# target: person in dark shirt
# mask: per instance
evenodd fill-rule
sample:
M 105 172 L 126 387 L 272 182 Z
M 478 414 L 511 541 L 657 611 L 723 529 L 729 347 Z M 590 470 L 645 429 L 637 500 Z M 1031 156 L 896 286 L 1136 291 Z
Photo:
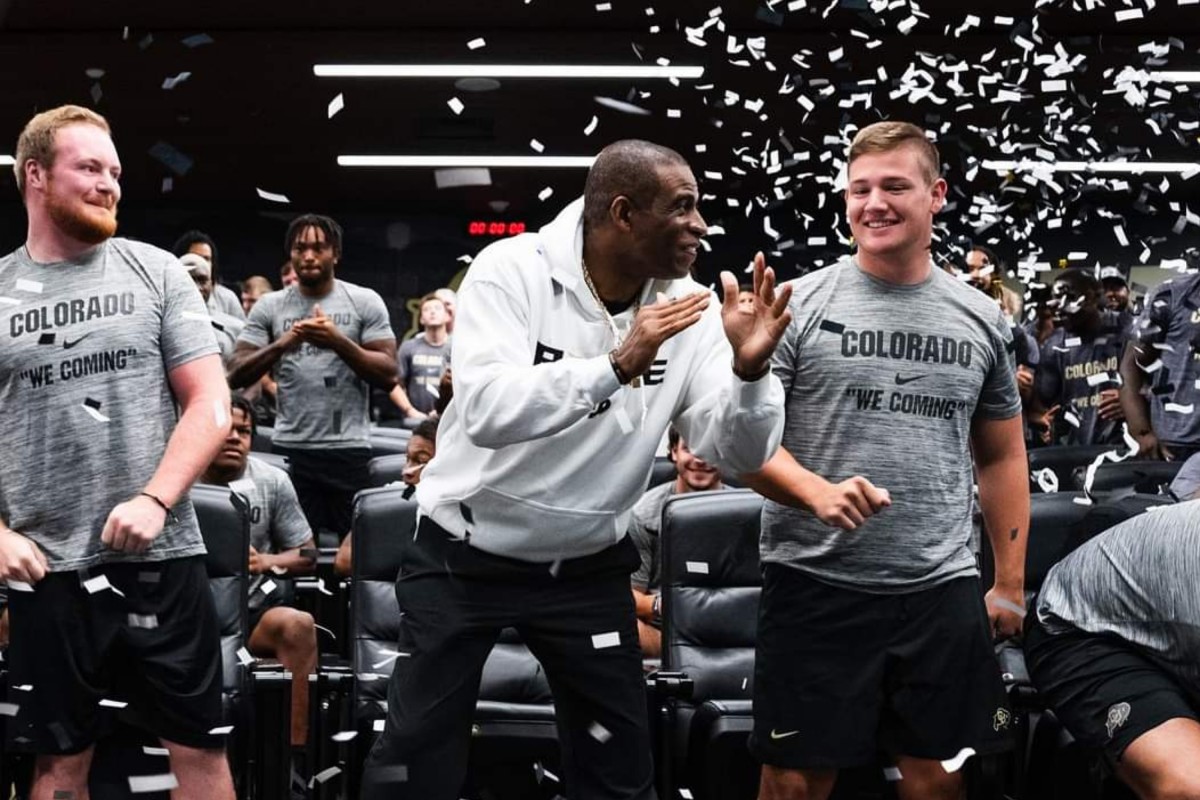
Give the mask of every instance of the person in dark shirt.
M 1200 374 L 1200 274 L 1193 272 L 1163 282 L 1146 297 L 1143 311 L 1134 324 L 1121 366 L 1122 385 L 1121 400 L 1131 433 L 1139 442 L 1140 455 L 1163 460 L 1184 460 L 1200 450 L 1200 414 L 1195 414 L 1195 405 L 1200 392 L 1197 386 Z M 1142 392 L 1148 388 L 1148 399 Z
M 1107 266 L 1100 269 L 1099 276 L 1102 285 L 1105 298 L 1105 305 L 1109 310 L 1119 312 L 1126 312 L 1130 310 L 1130 295 L 1127 272 L 1119 266 Z
M 1119 363 L 1126 330 L 1130 323 L 1130 316 L 1102 307 L 1103 297 L 1100 281 L 1082 270 L 1072 269 L 1059 274 L 1053 285 L 1051 304 L 1055 310 L 1055 330 L 1042 346 L 1041 359 L 1035 384 L 1037 411 L 1046 423 L 1048 436 L 1053 444 L 1086 445 L 1116 443 L 1122 440 L 1122 423 L 1124 419 L 1119 396 Z

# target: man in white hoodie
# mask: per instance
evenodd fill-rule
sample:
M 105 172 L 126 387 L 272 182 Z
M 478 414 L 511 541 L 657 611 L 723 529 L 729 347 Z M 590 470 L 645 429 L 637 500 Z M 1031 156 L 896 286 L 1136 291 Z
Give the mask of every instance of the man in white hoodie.
M 438 449 L 416 492 L 422 515 L 414 541 L 403 556 L 397 594 L 403 615 L 384 732 L 368 758 L 362 797 L 446 800 L 460 796 L 481 668 L 502 627 L 515 627 L 546 670 L 555 696 L 567 789 L 571 797 L 655 798 L 644 686 L 629 576 L 640 560 L 626 534 L 632 508 L 647 484 L 656 447 L 672 422 L 698 455 L 732 475 L 757 469 L 775 452 L 781 437 L 782 393 L 768 360 L 790 319 L 786 287 L 776 297 L 774 273 L 755 257 L 753 305 L 739 305 L 735 277 L 722 272 L 723 305 L 710 304 L 711 293 L 687 277 L 706 227 L 697 207 L 699 192 L 691 170 L 678 152 L 634 139 L 605 147 L 589 172 L 584 194 L 542 230 L 494 243 L 477 256 L 459 290 L 453 365 L 454 397 L 440 424 Z

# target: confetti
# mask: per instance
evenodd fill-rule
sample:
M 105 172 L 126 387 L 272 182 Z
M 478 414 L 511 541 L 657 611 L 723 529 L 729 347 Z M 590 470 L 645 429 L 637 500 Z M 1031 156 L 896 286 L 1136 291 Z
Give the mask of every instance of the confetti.
M 113 700 L 105 698 L 99 701 L 99 706 L 102 707 L 117 709 L 123 709 L 128 706 L 128 702 Z
M 898 767 L 892 766 L 882 768 L 885 780 L 889 782 L 894 782 L 901 781 L 903 777 Z
M 338 732 L 332 735 L 331 739 L 336 742 L 347 742 L 352 740 L 357 737 L 358 732 L 354 730 L 347 730 Z
M 705 574 L 709 574 L 709 566 L 707 562 L 686 561 L 685 564 L 686 571 L 689 573 Z
M 345 105 L 344 97 L 344 93 L 338 93 L 329 103 L 327 109 L 327 118 L 331 119 L 343 109 Z
M 588 732 L 591 737 L 602 744 L 612 739 L 612 733 L 598 722 L 594 722 L 588 727 Z
M 16 289 L 19 291 L 41 294 L 43 291 L 43 285 L 41 282 L 25 279 L 18 279 L 16 282 Z
M 1188 414 L 1192 414 L 1194 410 L 1194 404 L 1187 404 L 1185 405 L 1172 402 L 1167 402 L 1163 407 L 1165 411 L 1173 413 Z
M 143 752 L 147 755 L 154 756 L 169 757 L 170 754 L 168 749 L 164 747 L 143 746 Z
M 256 188 L 256 193 L 261 199 L 282 204 L 290 204 L 290 201 L 286 195 L 266 191 L 260 188 Z
M 127 617 L 128 626 L 143 629 L 154 629 L 158 627 L 158 621 L 156 615 L 152 614 L 145 615 L 141 615 L 130 613 Z
M 164 90 L 172 90 L 178 85 L 188 80 L 191 76 L 190 72 L 184 71 L 175 76 L 166 78 L 163 82 L 161 88 Z
M 954 773 L 961 769 L 967 760 L 977 752 L 972 748 L 965 746 L 957 755 L 950 759 L 942 761 L 941 764 L 947 773 Z
M 486 46 L 486 40 L 482 37 L 478 37 L 468 42 L 467 45 L 470 50 L 474 50 L 482 48 Z
M 530 140 L 529 144 L 530 148 L 536 152 L 540 153 L 544 152 L 545 147 L 540 141 L 535 138 Z
M 597 116 L 593 115 L 590 122 L 588 124 L 583 130 L 585 135 L 589 136 L 596 130 L 599 121 Z
M 631 103 L 604 96 L 593 96 L 596 103 L 614 110 L 624 113 L 646 116 L 652 114 L 649 110 Z
M 341 768 L 337 766 L 331 766 L 315 774 L 308 784 L 310 789 L 317 783 L 323 784 L 334 777 L 341 773 Z
M 537 195 L 539 200 L 543 202 L 553 195 L 553 189 L 550 187 L 545 187 Z
M 194 48 L 215 42 L 212 37 L 205 33 L 200 33 L 183 38 L 180 43 L 189 48 Z
M 447 101 L 447 105 L 455 115 L 460 115 L 466 106 L 456 97 L 452 97 Z
M 592 644 L 594 649 L 602 649 L 621 645 L 619 632 L 609 632 L 607 633 L 592 635 Z
M 1026 615 L 1026 610 L 1025 608 L 1003 598 L 998 598 L 993 601 L 994 604 L 999 607 L 1013 612 L 1023 619 Z
M 225 726 L 220 726 L 212 728 L 208 732 L 209 735 L 217 736 L 230 734 L 234 730 L 234 725 L 227 725 Z
M 17 704 L 5 702 L 0 702 L 0 716 L 15 717 L 19 710 L 19 705 Z
M 236 656 L 239 662 L 244 666 L 249 666 L 255 663 L 255 659 L 245 647 L 241 647 L 236 652 Z
M 170 791 L 178 788 L 179 784 L 175 776 L 171 773 L 157 775 L 137 776 L 129 776 L 128 780 L 131 793 L 144 793 Z
M 34 590 L 33 586 L 26 582 L 13 579 L 8 579 L 6 582 L 8 586 L 11 590 L 25 592 L 33 592 Z
M 106 575 L 102 574 L 83 581 L 82 585 L 89 594 L 95 594 L 101 591 L 110 590 L 119 596 L 124 597 L 124 594 L 110 583 Z
M 278 586 L 274 581 L 267 579 L 260 585 L 259 590 L 265 595 L 270 595 Z
M 1051 468 L 1046 468 L 1034 472 L 1033 476 L 1035 480 L 1044 493 L 1056 493 L 1059 489 L 1059 482 L 1057 474 Z

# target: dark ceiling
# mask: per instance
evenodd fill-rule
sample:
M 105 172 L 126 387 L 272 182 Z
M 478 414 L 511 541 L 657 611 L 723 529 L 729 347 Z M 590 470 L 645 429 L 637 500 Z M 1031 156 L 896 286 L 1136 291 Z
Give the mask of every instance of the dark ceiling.
M 705 216 L 731 232 L 804 261 L 838 249 L 840 201 L 830 190 L 848 130 L 884 116 L 911 119 L 938 133 L 956 206 L 943 216 L 944 232 L 987 238 L 1020 251 L 1072 229 L 1135 261 L 1149 245 L 1152 258 L 1175 257 L 1183 239 L 1172 232 L 1181 214 L 1192 243 L 1198 239 L 1185 211 L 1200 204 L 1200 179 L 1123 176 L 1127 186 L 1059 174 L 1056 187 L 973 169 L 973 158 L 1007 157 L 1006 148 L 1075 160 L 1094 142 L 1093 156 L 1200 162 L 1198 84 L 1187 87 L 1140 85 L 1148 95 L 1140 106 L 1115 89 L 1120 69 L 1200 69 L 1200 7 L 1171 0 L 973 3 L 847 0 L 663 2 L 652 0 L 470 0 L 466 2 L 223 0 L 200 2 L 0 0 L 0 69 L 4 74 L 0 140 L 12 142 L 30 114 L 67 101 L 93 106 L 111 120 L 125 166 L 125 203 L 294 211 L 315 208 L 474 217 L 489 215 L 542 221 L 582 187 L 582 170 L 491 170 L 492 186 L 437 190 L 431 169 L 353 169 L 336 166 L 337 154 L 533 154 L 533 138 L 551 155 L 589 155 L 614 138 L 642 137 L 675 147 L 691 160 L 705 195 Z M 496 91 L 474 93 L 455 88 L 453 80 L 330 79 L 313 76 L 314 62 L 651 63 L 660 59 L 707 68 L 700 81 L 504 81 Z M 596 102 L 597 96 L 629 101 L 650 113 L 625 114 Z M 256 189 L 288 196 L 286 208 L 260 198 Z M 345 109 L 329 119 L 328 103 L 341 93 Z M 1122 247 L 1113 233 L 1124 225 L 1131 243 Z M 446 104 L 455 96 L 466 106 L 458 116 Z M 164 90 L 164 81 L 185 72 L 191 76 Z M 1046 80 L 1067 80 L 1065 92 L 1051 89 Z

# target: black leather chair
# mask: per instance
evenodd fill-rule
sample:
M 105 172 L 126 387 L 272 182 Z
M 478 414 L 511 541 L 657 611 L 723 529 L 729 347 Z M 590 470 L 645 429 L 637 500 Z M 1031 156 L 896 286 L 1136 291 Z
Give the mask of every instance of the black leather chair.
M 288 458 L 282 454 L 270 452 L 260 452 L 252 451 L 250 457 L 274 466 L 290 474 L 290 462 Z
M 416 519 L 416 503 L 402 498 L 402 486 L 367 489 L 357 495 L 354 514 L 351 595 L 352 664 L 355 677 L 347 726 L 359 732 L 349 762 L 358 765 L 382 724 L 386 710 L 387 686 L 399 633 L 400 611 L 394 589 L 404 547 L 411 542 Z M 535 658 L 511 631 L 504 631 L 484 667 L 473 728 L 472 765 L 518 755 L 526 759 L 553 758 L 557 751 L 557 731 L 548 683 Z M 361 770 L 351 769 L 351 783 L 355 783 Z M 356 796 L 357 786 L 350 786 L 350 796 Z
M 1031 476 L 1030 486 L 1033 493 L 1043 493 L 1040 485 L 1032 478 L 1033 474 L 1047 468 L 1051 469 L 1057 477 L 1059 489 L 1065 491 L 1074 488 L 1073 475 L 1075 469 L 1089 464 L 1102 454 L 1123 448 L 1123 446 L 1054 446 L 1029 449 L 1028 459 Z
M 1170 462 L 1149 460 L 1127 460 L 1120 462 L 1106 462 L 1097 468 L 1090 491 L 1094 493 L 1130 489 L 1139 494 L 1160 494 L 1160 488 L 1168 486 L 1174 480 L 1182 465 L 1179 461 Z M 1085 488 L 1087 466 L 1076 468 L 1073 474 L 1074 488 L 1081 490 Z
M 650 477 L 647 488 L 652 488 L 675 479 L 677 474 L 674 463 L 667 456 L 659 456 L 654 459 Z
M 747 489 L 721 492 L 687 494 L 670 498 L 664 506 L 660 540 L 662 551 L 663 671 L 683 673 L 692 685 L 691 698 L 675 697 L 667 699 L 664 726 L 665 752 L 659 765 L 662 782 L 660 797 L 675 797 L 673 776 L 679 776 L 698 800 L 752 796 L 758 772 L 745 747 L 753 725 L 751 702 L 754 672 L 754 651 L 761 577 L 757 551 L 762 498 Z
M 403 428 L 372 427 L 370 430 L 370 445 L 374 457 L 398 454 L 402 455 L 406 453 L 408 442 L 411 437 L 411 431 Z
M 372 457 L 368 465 L 372 487 L 380 487 L 402 481 L 402 472 L 407 462 L 407 457 L 403 454 L 393 454 Z
M 252 442 L 251 451 L 257 453 L 271 453 L 274 430 L 271 426 L 256 426 L 254 436 Z

